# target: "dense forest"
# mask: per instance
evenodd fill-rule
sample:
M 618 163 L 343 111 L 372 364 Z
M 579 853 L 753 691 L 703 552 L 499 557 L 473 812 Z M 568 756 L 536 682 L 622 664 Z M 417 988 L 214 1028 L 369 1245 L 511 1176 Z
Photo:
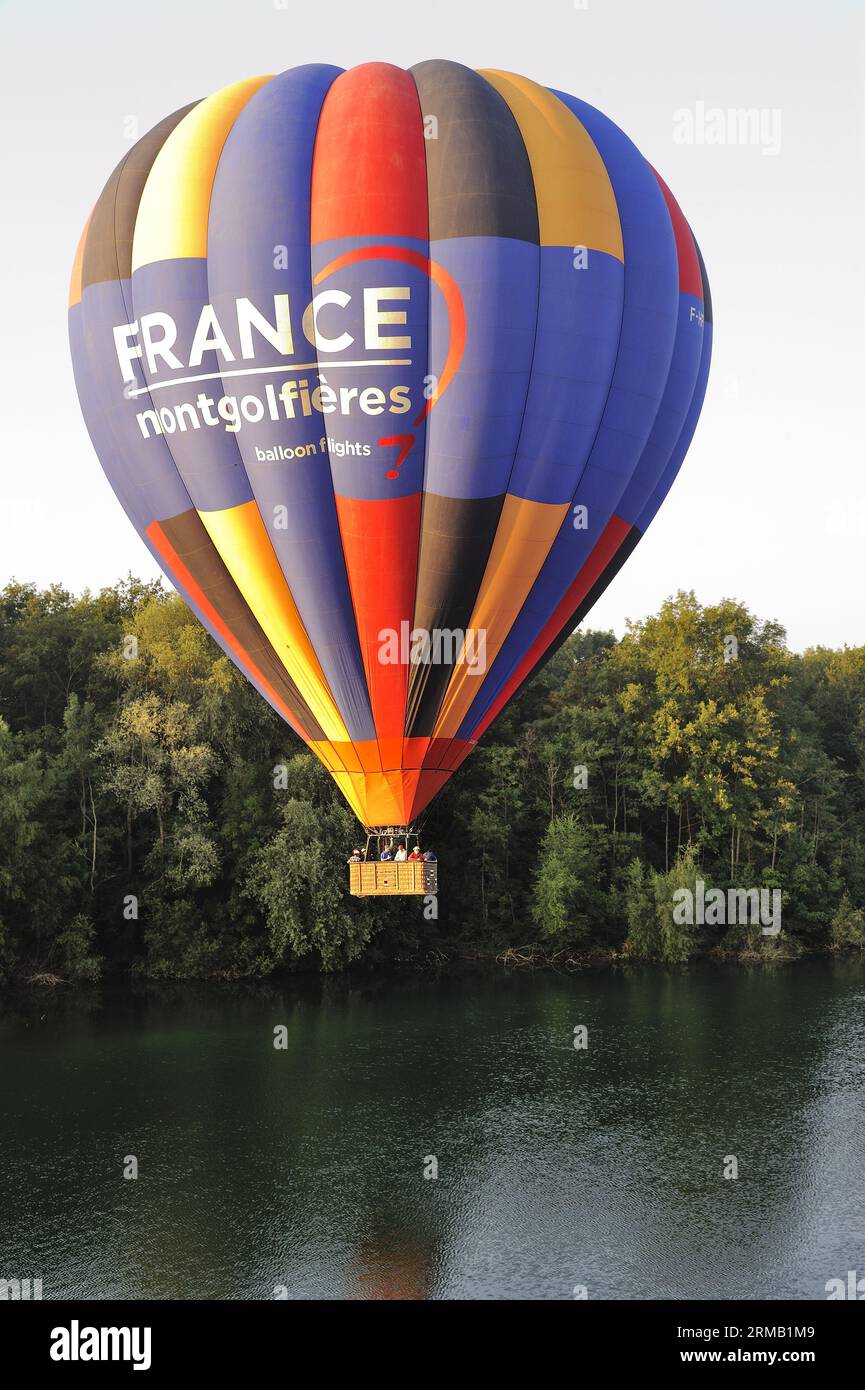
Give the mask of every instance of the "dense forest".
M 95 596 L 11 582 L 0 595 L 0 979 L 78 981 L 129 972 L 151 978 L 255 979 L 293 968 L 334 970 L 353 962 L 495 956 L 511 949 L 519 959 L 684 961 L 697 952 L 769 957 L 865 946 L 865 648 L 790 653 L 782 629 L 729 600 L 708 608 L 682 592 L 622 638 L 593 630 L 572 636 L 505 712 L 426 814 L 422 837 L 439 855 L 440 897 L 360 900 L 348 896 L 345 859 L 360 835 L 357 823 L 319 763 L 221 654 L 178 597 L 132 578 Z M 676 890 L 699 880 L 717 887 L 778 888 L 783 906 L 781 932 L 769 937 L 757 925 L 678 925 L 672 907 Z

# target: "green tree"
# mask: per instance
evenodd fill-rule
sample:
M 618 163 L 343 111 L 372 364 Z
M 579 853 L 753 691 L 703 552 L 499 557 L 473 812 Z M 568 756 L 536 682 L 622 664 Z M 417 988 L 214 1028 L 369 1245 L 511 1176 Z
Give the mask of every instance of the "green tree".
M 345 895 L 345 854 L 334 848 L 349 844 L 354 835 L 354 819 L 348 810 L 333 802 L 326 806 L 317 805 L 295 794 L 320 780 L 310 755 L 299 754 L 288 765 L 288 788 L 279 830 L 254 855 L 245 890 L 264 912 L 266 935 L 261 964 L 270 971 L 314 952 L 326 972 L 346 965 L 359 956 L 371 938 L 375 919 L 367 904 L 354 903 Z
M 626 867 L 624 898 L 628 930 L 625 945 L 625 954 L 646 960 L 661 959 L 662 947 L 658 907 L 655 889 L 656 874 L 651 868 L 647 868 L 641 859 L 636 858 Z
M 848 895 L 845 891 L 832 919 L 830 937 L 831 945 L 836 949 L 844 949 L 855 948 L 860 950 L 865 949 L 865 913 L 863 909 L 854 907 Z
M 604 890 L 602 840 L 596 828 L 582 823 L 571 813 L 550 822 L 542 842 L 534 888 L 532 917 L 541 934 L 563 945 L 582 947 L 589 943 L 593 927 L 605 916 L 606 904 Z

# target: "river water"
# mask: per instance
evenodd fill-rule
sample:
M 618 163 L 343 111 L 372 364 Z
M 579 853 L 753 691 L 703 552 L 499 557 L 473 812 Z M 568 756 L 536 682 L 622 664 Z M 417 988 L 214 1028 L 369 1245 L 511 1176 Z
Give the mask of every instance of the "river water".
M 756 968 L 702 965 L 683 972 L 606 970 L 575 974 L 481 971 L 434 977 L 375 975 L 258 988 L 121 990 L 0 1001 L 0 1278 L 42 1278 L 44 1297 L 569 1299 L 582 1287 L 590 1298 L 825 1298 L 826 1281 L 865 1269 L 865 963 L 859 957 Z M 588 1029 L 587 1048 L 574 1049 L 575 1027 Z

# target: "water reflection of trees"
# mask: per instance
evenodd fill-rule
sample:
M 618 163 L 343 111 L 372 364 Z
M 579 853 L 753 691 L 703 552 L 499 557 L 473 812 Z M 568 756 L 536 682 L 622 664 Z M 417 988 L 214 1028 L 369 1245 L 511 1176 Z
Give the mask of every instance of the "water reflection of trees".
M 647 969 L 557 976 L 481 972 L 435 979 L 367 974 L 253 987 L 159 987 L 7 1004 L 1 1019 L 16 1086 L 31 1097 L 16 1119 L 16 1141 L 32 1155 L 28 1220 L 47 1237 L 29 1248 L 57 1255 L 69 1291 L 176 1297 L 269 1297 L 282 1284 L 290 1297 L 409 1299 L 450 1295 L 566 1297 L 578 1281 L 621 1297 L 776 1293 L 814 1236 L 815 1193 L 823 1177 L 834 1125 L 852 1143 L 843 1105 L 856 1103 L 862 1074 L 843 1052 L 850 997 L 862 989 L 862 963 L 847 959 L 776 967 L 699 967 L 679 973 Z M 123 1182 L 119 1168 L 127 1152 L 139 1157 L 139 1181 Z M 740 1179 L 723 1181 L 725 1154 L 738 1156 Z M 589 1050 L 574 1052 L 573 1028 L 588 1027 Z M 435 1154 L 440 1177 L 423 1180 L 424 1159 Z M 272 1046 L 276 1027 L 285 1027 L 286 1049 Z

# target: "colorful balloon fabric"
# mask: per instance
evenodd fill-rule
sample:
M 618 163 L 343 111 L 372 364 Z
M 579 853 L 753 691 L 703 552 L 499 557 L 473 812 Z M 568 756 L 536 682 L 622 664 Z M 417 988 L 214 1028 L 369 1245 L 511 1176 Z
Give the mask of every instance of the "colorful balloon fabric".
M 591 105 L 516 75 L 436 60 L 405 70 L 378 62 L 347 70 L 315 64 L 237 83 L 168 117 L 129 150 L 106 184 L 82 235 L 71 281 L 70 335 L 77 388 L 90 435 L 111 485 L 142 539 L 198 618 L 242 672 L 320 758 L 365 826 L 406 825 L 431 801 L 521 685 L 580 622 L 648 527 L 682 464 L 702 406 L 711 354 L 711 306 L 705 269 L 693 235 L 669 189 L 623 133 Z

